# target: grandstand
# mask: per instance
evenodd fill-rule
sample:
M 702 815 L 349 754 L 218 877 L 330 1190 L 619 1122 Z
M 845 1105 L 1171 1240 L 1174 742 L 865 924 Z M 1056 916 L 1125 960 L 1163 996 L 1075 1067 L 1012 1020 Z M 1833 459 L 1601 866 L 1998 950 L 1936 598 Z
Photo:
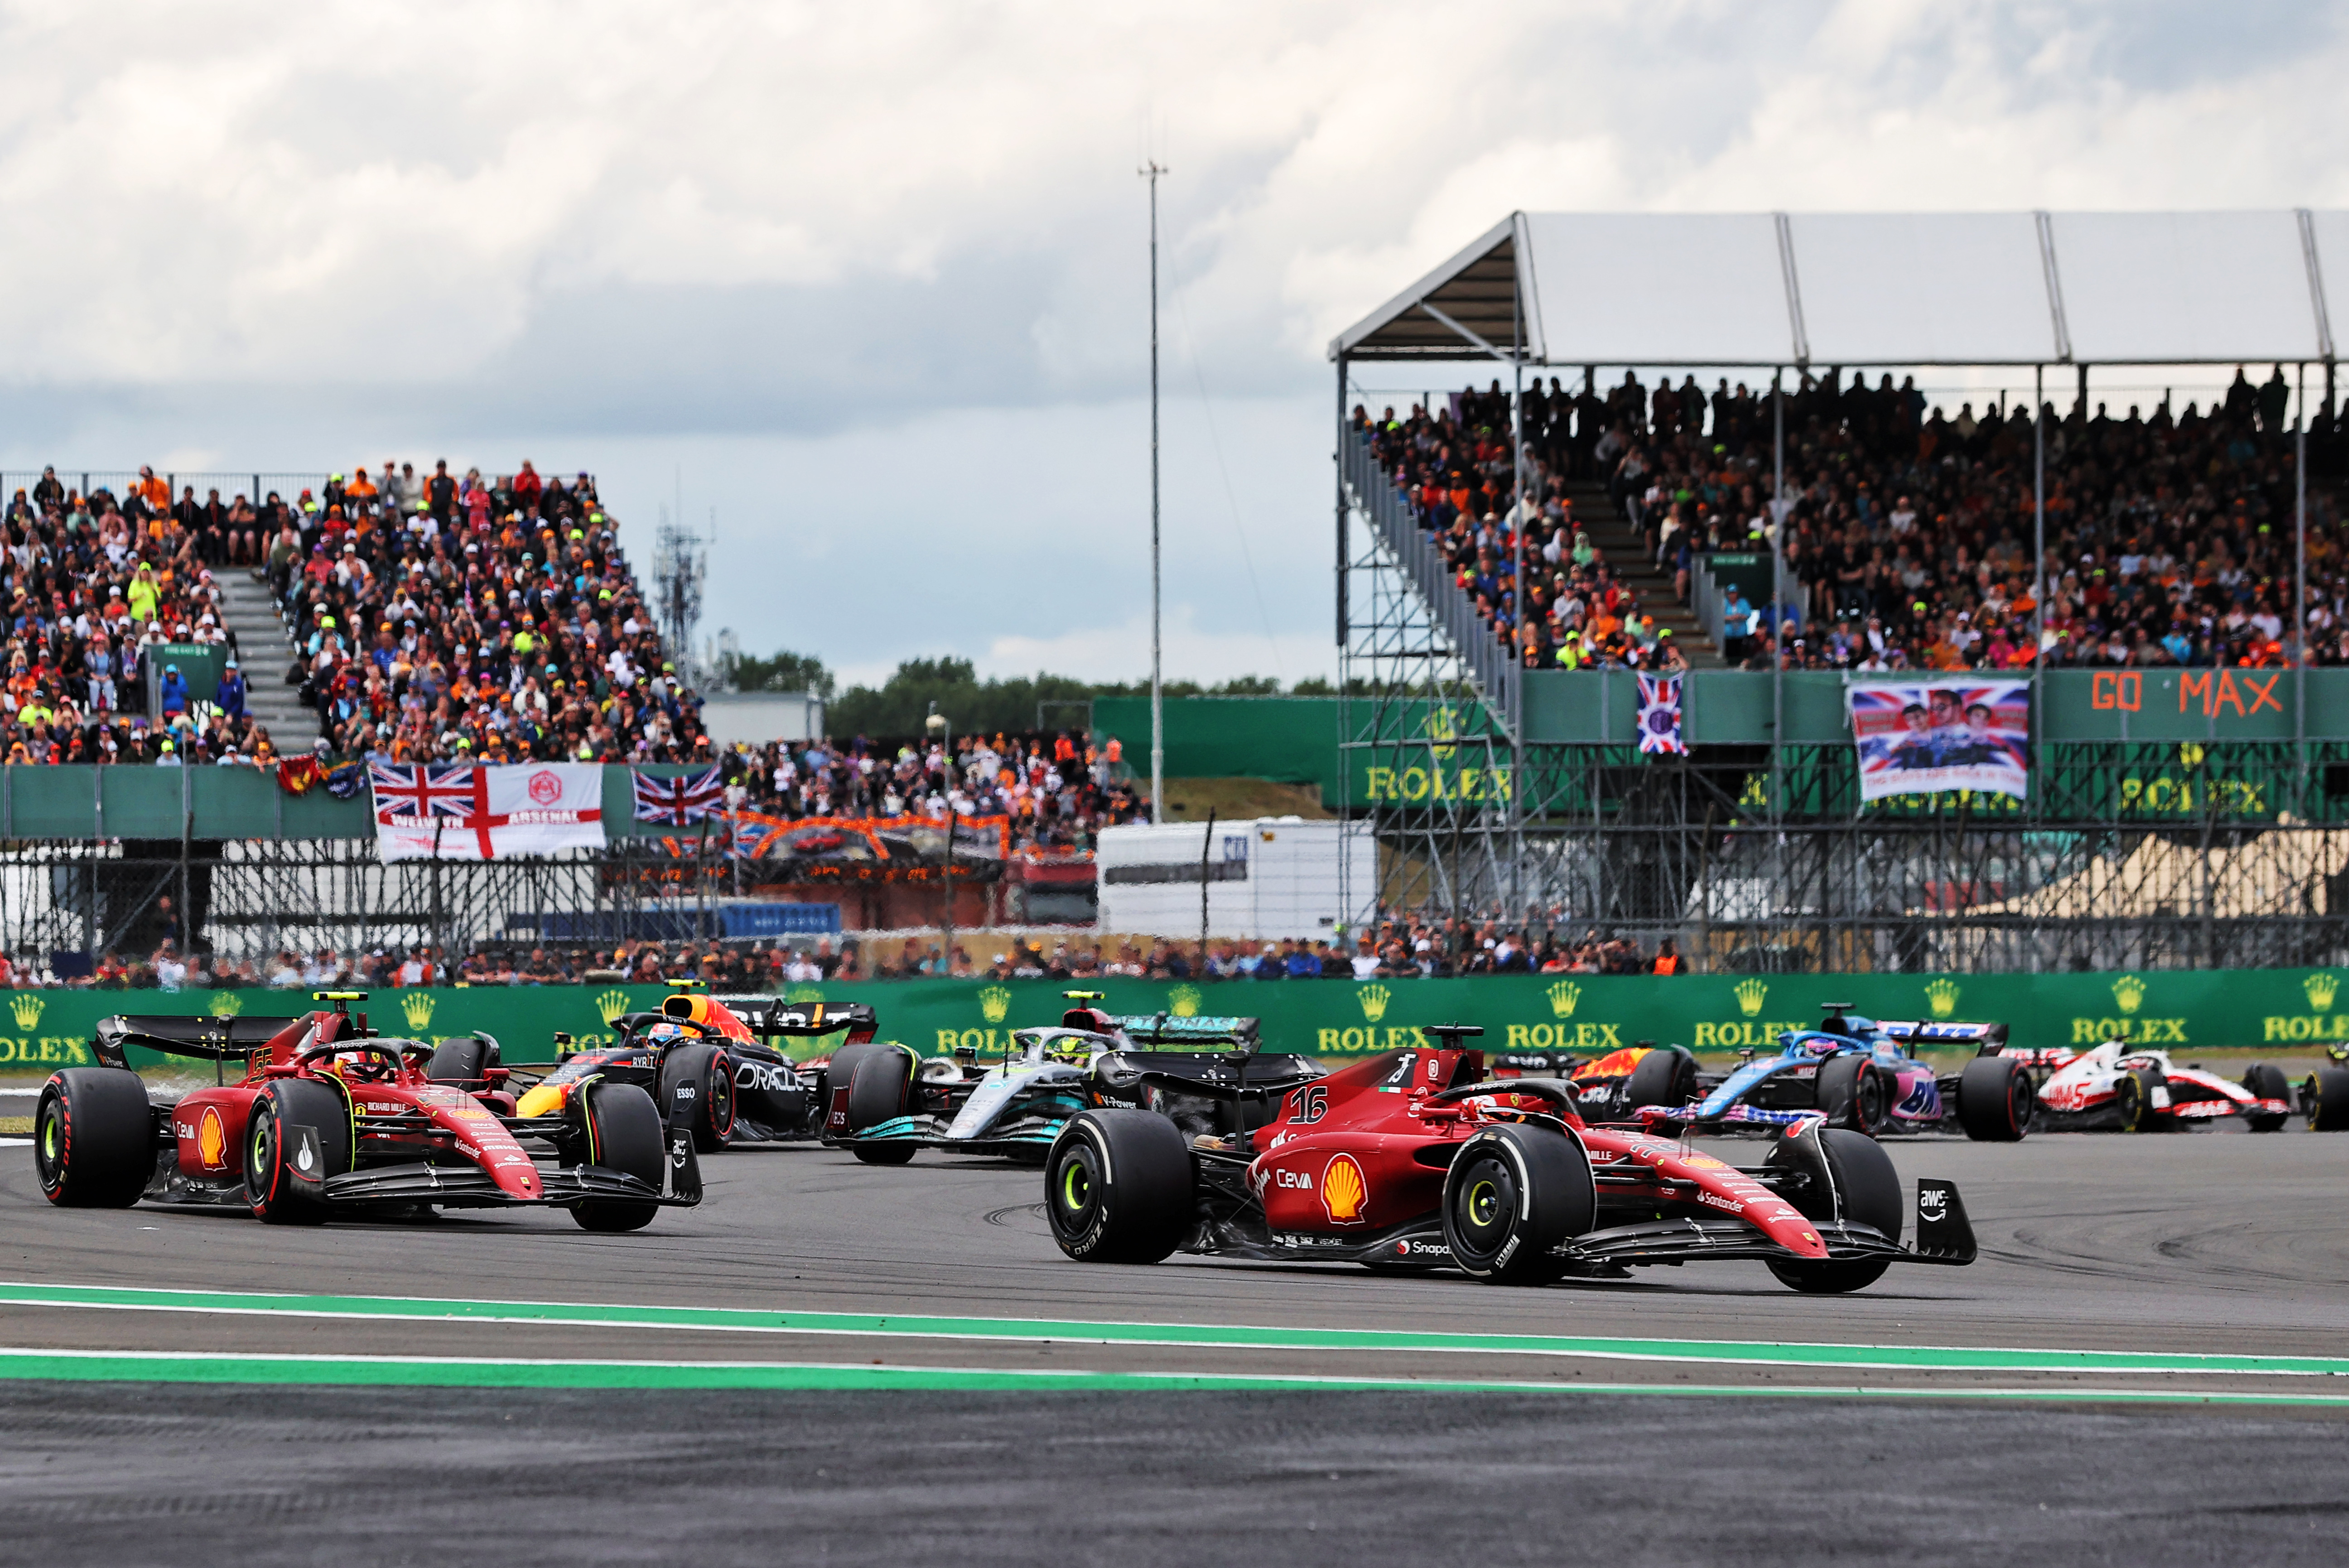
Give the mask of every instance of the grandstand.
M 2344 559 L 2329 297 L 2342 297 L 2349 213 L 1676 216 L 1516 214 L 1339 336 L 1338 633 L 1346 669 L 1348 797 L 1367 790 L 1390 907 L 1680 939 L 1699 966 L 1733 968 L 2097 967 L 2319 961 L 2344 950 L 2343 875 L 2328 853 L 2349 785 Z M 2028 795 L 1861 800 L 1844 688 L 1902 676 L 2025 680 L 2033 711 Z M 2090 396 L 2090 368 L 2221 367 L 2208 404 L 2163 397 L 2109 408 Z M 1641 756 L 1630 671 L 1681 673 L 1686 755 Z M 1933 369 L 2027 372 L 2032 391 L 1935 405 L 1917 379 Z M 1379 393 L 1357 379 L 1368 365 L 1447 366 L 1482 359 L 1458 392 Z M 2133 850 L 2148 833 L 2192 840 L 2200 877 Z

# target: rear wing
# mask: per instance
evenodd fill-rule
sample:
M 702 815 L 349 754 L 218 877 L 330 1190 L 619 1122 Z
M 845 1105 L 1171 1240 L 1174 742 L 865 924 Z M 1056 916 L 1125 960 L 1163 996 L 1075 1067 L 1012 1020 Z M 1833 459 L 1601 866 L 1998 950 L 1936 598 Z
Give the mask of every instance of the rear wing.
M 1135 1048 L 1226 1054 L 1233 1052 L 1254 1053 L 1260 1045 L 1260 1021 L 1254 1017 L 1228 1016 L 1181 1016 L 1161 1014 L 1111 1016 L 1110 1021 Z
M 1898 1042 L 1924 1044 L 1943 1044 L 2002 1045 L 2009 1037 L 2009 1025 L 2001 1023 L 1879 1022 L 1878 1026 L 1888 1037 Z
M 720 999 L 754 1033 L 762 1037 L 813 1038 L 848 1030 L 850 1044 L 870 1041 L 877 1033 L 877 1014 L 872 1005 L 860 1003 L 789 1002 L 779 997 L 729 997 Z
M 267 1045 L 277 1034 L 302 1023 L 304 1018 L 248 1015 L 224 1018 L 199 1015 L 116 1014 L 100 1019 L 94 1028 L 93 1054 L 102 1065 L 127 1067 L 126 1047 L 135 1046 L 173 1055 L 216 1062 L 243 1060 Z

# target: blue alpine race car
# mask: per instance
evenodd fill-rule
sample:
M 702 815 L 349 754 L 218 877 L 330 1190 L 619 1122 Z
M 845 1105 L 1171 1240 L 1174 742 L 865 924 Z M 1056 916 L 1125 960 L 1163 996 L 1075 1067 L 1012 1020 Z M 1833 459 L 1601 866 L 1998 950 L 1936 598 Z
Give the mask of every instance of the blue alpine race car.
M 2035 1089 L 2025 1062 L 2002 1054 L 2009 1032 L 2003 1023 L 1878 1022 L 1851 1012 L 1846 1004 L 1828 1003 L 1818 1028 L 1781 1032 L 1774 1056 L 1745 1050 L 1736 1069 L 1699 1087 L 1697 1096 L 1677 1107 L 1645 1106 L 1635 1112 L 1640 1119 L 1716 1131 L 1741 1124 L 1785 1127 L 1815 1118 L 1871 1135 L 1958 1128 L 1977 1141 L 2017 1141 L 2023 1137 L 2033 1110 Z M 1914 1054 L 1921 1044 L 1973 1044 L 1979 1054 L 1957 1073 L 1943 1074 Z

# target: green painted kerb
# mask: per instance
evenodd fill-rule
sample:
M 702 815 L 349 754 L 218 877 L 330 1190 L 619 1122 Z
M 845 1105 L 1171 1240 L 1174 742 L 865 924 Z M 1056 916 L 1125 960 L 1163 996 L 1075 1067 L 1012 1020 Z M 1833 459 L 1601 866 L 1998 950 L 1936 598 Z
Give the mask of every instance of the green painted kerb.
M 1428 1331 L 784 1312 L 749 1309 L 395 1297 L 245 1293 L 0 1282 L 0 1304 L 392 1320 L 473 1321 L 540 1324 L 652 1327 L 696 1331 L 1204 1348 L 1474 1354 L 1862 1369 L 2116 1374 L 2208 1374 L 2304 1377 L 2349 1377 L 2349 1357 L 2147 1353 L 2008 1347 L 1932 1346 L 1439 1333 Z

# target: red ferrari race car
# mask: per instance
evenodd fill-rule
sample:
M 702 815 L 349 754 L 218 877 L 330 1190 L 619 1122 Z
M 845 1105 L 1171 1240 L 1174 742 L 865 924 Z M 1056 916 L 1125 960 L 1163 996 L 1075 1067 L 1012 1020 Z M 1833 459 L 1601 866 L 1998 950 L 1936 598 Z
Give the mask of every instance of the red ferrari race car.
M 1356 1262 L 1383 1270 L 1452 1266 L 1489 1283 L 1542 1283 L 1569 1276 L 1618 1279 L 1630 1267 L 1723 1259 L 1760 1260 L 1783 1282 L 1802 1293 L 1837 1293 L 1868 1286 L 1895 1262 L 1962 1265 L 1974 1261 L 1975 1242 L 1955 1185 L 1933 1179 L 1917 1183 L 1918 1245 L 1900 1244 L 1907 1205 L 1889 1158 L 1873 1138 L 1807 1116 L 1775 1141 L 1760 1167 L 1734 1168 L 1681 1141 L 1583 1122 L 1571 1084 L 1543 1078 L 1487 1079 L 1482 1053 L 1461 1046 L 1479 1028 L 1441 1024 L 1420 1032 L 1436 1045 L 1372 1057 L 1288 1092 L 1274 1122 L 1247 1134 L 1186 1137 L 1164 1117 L 1135 1109 L 1088 1109 L 1072 1117 L 1047 1158 L 1046 1212 L 1060 1249 L 1078 1262 L 1155 1262 L 1178 1251 L 1264 1260 Z
M 503 1067 L 482 1067 L 483 1040 L 467 1036 L 441 1044 L 378 1037 L 346 1007 L 366 992 L 315 992 L 333 1008 L 285 1019 L 112 1016 L 98 1023 L 92 1048 L 101 1066 L 59 1070 L 42 1089 L 34 1122 L 36 1168 L 44 1195 L 58 1206 L 127 1207 L 146 1200 L 244 1208 L 267 1223 L 316 1223 L 335 1214 L 429 1208 L 564 1207 L 589 1231 L 626 1231 L 647 1225 L 661 1206 L 698 1204 L 702 1188 L 691 1140 L 692 1085 L 682 1085 L 666 1119 L 642 1086 L 618 1082 L 589 1085 L 553 1116 L 516 1116 Z M 126 1060 L 130 1045 L 214 1063 L 215 1085 L 156 1096 Z M 244 1064 L 242 1078 L 228 1084 L 221 1068 L 232 1060 Z

